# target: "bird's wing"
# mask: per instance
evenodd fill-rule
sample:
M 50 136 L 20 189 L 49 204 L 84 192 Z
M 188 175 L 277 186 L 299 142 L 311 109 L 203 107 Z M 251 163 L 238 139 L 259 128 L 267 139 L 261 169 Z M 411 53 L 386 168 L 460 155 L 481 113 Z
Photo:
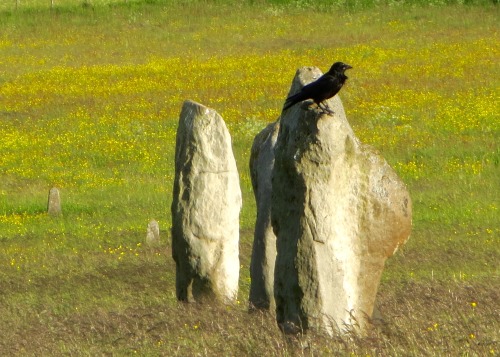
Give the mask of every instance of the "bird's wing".
M 284 109 L 287 109 L 297 103 L 307 99 L 312 99 L 318 104 L 327 99 L 332 97 L 340 90 L 341 86 L 338 81 L 336 77 L 331 75 L 327 73 L 322 76 L 317 80 L 306 85 L 301 89 L 301 91 L 287 98 L 285 104 Z
M 286 100 L 286 105 L 290 105 L 290 106 L 303 100 L 307 99 L 307 97 L 305 97 L 305 93 L 303 92 L 304 86 L 299 92 L 293 95 L 289 96 Z
M 302 91 L 306 96 L 306 98 L 311 98 L 317 103 L 319 103 L 326 99 L 330 98 L 332 96 L 336 93 L 336 84 L 335 77 L 331 76 L 332 75 L 325 74 L 316 81 L 309 84 L 303 87 Z

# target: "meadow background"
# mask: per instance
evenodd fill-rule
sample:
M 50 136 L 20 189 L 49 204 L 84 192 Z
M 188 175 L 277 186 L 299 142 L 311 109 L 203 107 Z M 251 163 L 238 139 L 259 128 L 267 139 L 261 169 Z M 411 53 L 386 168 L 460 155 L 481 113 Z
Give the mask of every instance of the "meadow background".
M 5 355 L 244 355 L 392 355 L 495 356 L 500 354 L 499 268 L 500 248 L 500 122 L 499 9 L 494 2 L 338 1 L 112 1 L 55 0 L 51 10 L 49 0 L 21 0 L 15 11 L 15 0 L 0 3 L 0 351 Z M 340 94 L 349 120 L 360 140 L 377 148 L 408 185 L 414 205 L 413 232 L 409 242 L 388 262 L 380 286 L 377 304 L 383 319 L 368 337 L 341 336 L 331 339 L 315 333 L 297 337 L 282 337 L 271 313 L 248 313 L 249 264 L 256 211 L 248 170 L 250 148 L 254 136 L 269 123 L 277 119 L 297 67 L 315 65 L 326 71 L 337 59 L 353 65 L 348 83 Z M 218 110 L 231 131 L 243 195 L 240 250 L 241 264 L 239 302 L 233 306 L 178 304 L 175 298 L 175 268 L 170 249 L 170 204 L 173 185 L 175 133 L 182 102 L 190 98 Z M 48 190 L 55 186 L 61 190 L 63 217 L 53 218 L 46 215 Z M 160 223 L 162 244 L 151 248 L 144 244 L 148 220 L 155 219 Z

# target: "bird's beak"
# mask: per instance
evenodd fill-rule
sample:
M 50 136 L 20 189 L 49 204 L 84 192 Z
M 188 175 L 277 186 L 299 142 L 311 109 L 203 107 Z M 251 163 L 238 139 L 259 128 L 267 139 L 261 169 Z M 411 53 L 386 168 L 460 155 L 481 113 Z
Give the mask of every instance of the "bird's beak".
M 347 64 L 345 66 L 345 70 L 350 69 L 354 68 L 353 67 Z

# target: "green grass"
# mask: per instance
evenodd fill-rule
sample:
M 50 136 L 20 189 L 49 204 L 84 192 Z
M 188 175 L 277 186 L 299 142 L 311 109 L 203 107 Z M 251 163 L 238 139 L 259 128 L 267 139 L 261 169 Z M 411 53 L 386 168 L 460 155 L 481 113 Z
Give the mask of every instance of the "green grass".
M 56 9 L 49 10 L 50 1 L 26 2 L 17 11 L 0 4 L 0 225 L 0 351 L 6 355 L 131 355 L 402 355 L 497 355 L 500 348 L 498 305 L 500 230 L 499 66 L 500 45 L 498 7 L 486 2 L 479 6 L 384 3 L 361 6 L 273 2 L 246 3 L 187 1 L 139 1 L 82 7 L 79 1 L 56 1 Z M 361 140 L 376 147 L 407 184 L 414 203 L 413 230 L 410 240 L 386 265 L 377 301 L 384 320 L 366 339 L 344 336 L 332 339 L 313 333 L 297 338 L 282 337 L 271 314 L 248 314 L 249 264 L 256 210 L 247 166 L 252 139 L 269 122 L 276 120 L 297 67 L 313 64 L 325 70 L 337 59 L 353 65 L 348 83 L 340 94 L 353 129 Z M 175 136 L 180 108 L 184 99 L 193 99 L 215 108 L 228 123 L 240 175 L 244 203 L 241 215 L 241 270 L 239 303 L 230 307 L 178 304 L 175 298 L 175 267 L 171 256 L 169 230 Z M 52 219 L 45 214 L 49 188 L 60 187 L 64 217 Z M 157 247 L 145 247 L 146 226 L 151 218 L 159 221 L 163 243 Z
M 73 12 L 83 10 L 99 11 L 103 8 L 126 7 L 132 8 L 141 7 L 144 3 L 152 5 L 184 6 L 201 5 L 201 7 L 226 5 L 233 6 L 236 4 L 256 7 L 267 6 L 271 6 L 273 10 L 294 9 L 306 9 L 328 11 L 332 9 L 354 11 L 381 6 L 402 7 L 413 6 L 439 6 L 456 4 L 470 6 L 474 5 L 497 4 L 499 0 L 313 0 L 246 0 L 242 1 L 226 0 L 205 1 L 201 0 L 4 0 L 0 5 L 0 11 L 13 12 L 37 12 L 49 9 L 59 12 L 64 12 L 68 11 Z

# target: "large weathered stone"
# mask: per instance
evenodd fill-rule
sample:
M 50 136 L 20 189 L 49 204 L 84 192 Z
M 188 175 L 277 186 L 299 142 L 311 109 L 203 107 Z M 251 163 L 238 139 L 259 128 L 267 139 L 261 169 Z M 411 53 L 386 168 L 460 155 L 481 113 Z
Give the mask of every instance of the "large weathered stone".
M 175 159 L 175 175 L 172 207 L 172 252 L 176 265 L 176 290 L 178 299 L 185 301 L 198 300 L 204 297 L 216 297 L 226 302 L 235 301 L 238 289 L 239 267 L 238 245 L 239 241 L 239 214 L 242 202 L 237 169 L 231 146 L 231 139 L 225 123 L 217 112 L 200 104 L 186 100 L 181 111 L 177 135 Z
M 282 113 L 279 133 L 275 148 L 275 162 L 272 181 L 272 224 L 277 236 L 277 252 L 275 272 L 275 291 L 277 322 L 288 332 L 313 328 L 331 333 L 353 328 L 361 333 L 370 325 L 366 318 L 372 315 L 377 290 L 385 262 L 409 236 L 411 228 L 411 200 L 404 184 L 383 158 L 370 147 L 359 142 L 348 123 L 340 100 L 336 95 L 328 103 L 335 113 L 331 116 L 299 104 Z M 321 74 L 317 68 L 303 68 L 297 74 L 290 92 L 295 92 L 302 86 Z
M 271 204 L 272 182 L 271 180 L 274 163 L 274 149 L 279 129 L 279 120 L 277 122 L 270 124 L 255 137 L 252 147 L 250 162 L 250 171 L 253 189 L 256 201 L 257 209 L 257 215 L 254 234 L 253 248 L 250 266 L 250 271 L 251 281 L 249 298 L 250 308 L 268 309 L 274 306 L 274 273 L 276 254 L 276 238 L 271 223 Z

